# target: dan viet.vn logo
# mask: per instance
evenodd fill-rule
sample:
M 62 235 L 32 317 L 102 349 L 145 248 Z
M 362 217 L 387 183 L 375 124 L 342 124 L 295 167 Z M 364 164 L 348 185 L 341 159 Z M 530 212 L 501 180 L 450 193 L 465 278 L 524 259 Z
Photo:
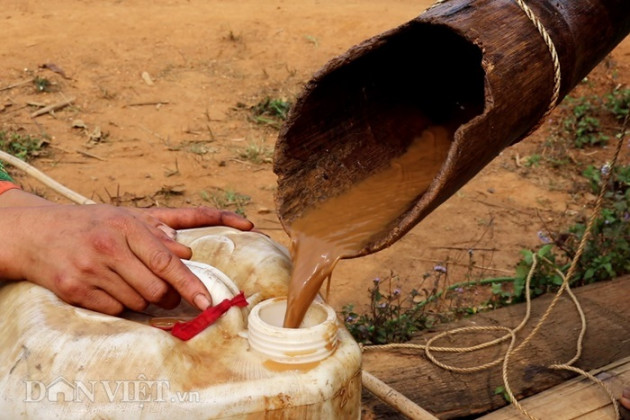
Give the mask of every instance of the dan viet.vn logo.
M 60 376 L 49 382 L 33 380 L 25 381 L 25 402 L 33 403 L 46 401 L 50 402 L 67 403 L 103 402 L 120 402 L 141 403 L 145 402 L 194 403 L 200 401 L 200 394 L 195 391 L 171 391 L 169 380 L 148 380 L 144 375 L 140 375 L 134 380 L 69 380 Z

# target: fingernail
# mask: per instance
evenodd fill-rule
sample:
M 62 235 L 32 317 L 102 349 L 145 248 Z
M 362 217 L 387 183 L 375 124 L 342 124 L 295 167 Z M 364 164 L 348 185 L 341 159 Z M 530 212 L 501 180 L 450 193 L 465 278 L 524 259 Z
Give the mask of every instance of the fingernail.
M 201 310 L 205 310 L 206 309 L 210 306 L 211 302 L 210 301 L 205 295 L 201 294 L 197 294 L 193 299 L 193 303 Z
M 159 229 L 163 231 L 170 239 L 175 240 L 177 235 L 177 231 L 168 226 L 164 224 L 162 224 L 157 226 L 158 228 Z

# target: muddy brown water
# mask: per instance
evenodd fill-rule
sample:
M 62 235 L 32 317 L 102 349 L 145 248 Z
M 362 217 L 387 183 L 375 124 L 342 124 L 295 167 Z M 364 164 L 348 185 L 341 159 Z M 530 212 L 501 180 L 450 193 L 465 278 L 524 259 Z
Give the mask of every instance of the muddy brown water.
M 386 169 L 370 176 L 357 184 L 341 195 L 331 198 L 320 205 L 307 211 L 290 225 L 291 249 L 294 266 L 288 293 L 288 303 L 284 321 L 284 328 L 297 328 L 325 280 L 329 278 L 336 264 L 341 258 L 355 254 L 367 244 L 371 237 L 387 228 L 397 217 L 410 208 L 427 189 L 445 160 L 453 137 L 453 130 L 440 126 L 430 126 L 415 138 L 403 155 L 393 159 Z

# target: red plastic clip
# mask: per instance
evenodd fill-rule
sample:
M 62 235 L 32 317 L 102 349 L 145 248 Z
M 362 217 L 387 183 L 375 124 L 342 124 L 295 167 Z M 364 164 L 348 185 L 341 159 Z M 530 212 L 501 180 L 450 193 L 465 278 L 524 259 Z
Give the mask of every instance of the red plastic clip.
M 179 322 L 174 325 L 171 331 L 172 335 L 185 341 L 187 341 L 194 337 L 216 321 L 217 319 L 233 306 L 244 307 L 248 305 L 248 303 L 242 290 L 240 294 L 231 299 L 225 299 L 220 303 L 205 310 L 195 318 L 187 322 Z

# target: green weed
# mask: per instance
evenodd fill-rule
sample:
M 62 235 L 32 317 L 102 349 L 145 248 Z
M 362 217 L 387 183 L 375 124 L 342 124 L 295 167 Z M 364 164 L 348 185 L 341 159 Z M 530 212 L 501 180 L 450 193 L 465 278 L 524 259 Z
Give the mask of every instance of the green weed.
M 35 89 L 38 93 L 45 92 L 49 92 L 51 89 L 52 85 L 50 81 L 48 79 L 37 76 L 33 79 L 33 83 L 35 87 Z
M 253 121 L 259 124 L 268 125 L 278 129 L 286 118 L 291 107 L 291 103 L 287 100 L 278 98 L 274 99 L 267 97 L 256 105 L 251 108 Z
M 630 166 L 621 166 L 616 168 L 610 179 L 600 215 L 595 220 L 581 257 L 577 263 L 574 277 L 569 279 L 572 285 L 579 286 L 611 279 L 630 272 Z M 536 250 L 522 250 L 523 257 L 517 266 L 511 290 L 507 290 L 503 287 L 493 287 L 496 306 L 525 301 L 524 287 L 526 278 L 533 265 L 533 253 L 537 254 L 539 263 L 532 276 L 531 285 L 531 297 L 557 290 L 562 283 L 562 277 L 558 272 L 566 274 L 585 233 L 587 220 L 578 220 L 566 230 L 547 234 L 539 231 L 539 237 L 545 244 Z M 590 166 L 582 173 L 589 181 L 594 193 L 599 191 L 602 174 L 611 169 L 605 165 L 600 169 Z
M 529 156 L 525 159 L 524 164 L 527 167 L 538 167 L 542 158 L 541 155 L 537 154 L 532 154 L 534 155 Z
M 203 155 L 207 154 L 216 153 L 217 149 L 209 144 L 215 140 L 209 139 L 205 140 L 195 140 L 183 141 L 178 144 L 174 145 L 166 142 L 168 150 L 175 151 L 182 151 L 198 155 Z
M 239 153 L 239 157 L 246 160 L 256 164 L 267 163 L 272 163 L 273 148 L 262 143 L 251 142 L 246 148 Z
M 610 177 L 604 197 L 603 207 L 601 213 L 596 219 L 578 267 L 581 274 L 580 285 L 608 279 L 630 272 L 630 166 L 617 166 Z M 586 221 L 580 221 L 570 228 L 567 243 L 563 244 L 563 249 L 569 248 L 568 256 L 572 257 L 575 253 L 578 244 L 584 234 Z M 605 165 L 599 170 L 591 165 L 582 173 L 590 182 L 591 188 L 595 194 L 600 190 L 601 176 L 611 170 L 609 166 Z
M 504 386 L 499 386 L 495 388 L 494 393 L 496 395 L 501 395 L 507 403 L 511 403 L 511 399 Z
M 210 193 L 206 191 L 201 191 L 200 195 L 203 200 L 212 203 L 213 206 L 219 209 L 229 209 L 246 218 L 245 207 L 251 202 L 251 197 L 237 192 L 231 189 L 225 190 L 217 190 Z
M 606 100 L 605 105 L 606 109 L 614 115 L 616 119 L 621 120 L 630 113 L 630 89 L 622 89 L 616 88 L 610 93 L 606 96 Z
M 629 113 L 630 95 L 630 89 L 623 89 L 618 87 L 601 97 L 594 95 L 588 95 L 576 97 L 566 97 L 560 108 L 564 110 L 558 124 L 543 144 L 541 150 L 524 161 L 524 167 L 537 167 L 543 164 L 555 168 L 560 168 L 572 163 L 577 164 L 571 153 L 571 149 L 602 146 L 607 144 L 609 137 L 613 136 L 610 122 L 623 119 Z
M 403 299 L 400 288 L 393 283 L 399 283 L 400 279 L 393 272 L 389 277 L 383 280 L 376 277 L 373 281 L 373 287 L 368 289 L 370 296 L 370 309 L 368 313 L 359 314 L 354 311 L 354 305 L 350 304 L 343 307 L 342 312 L 346 327 L 357 341 L 368 344 L 383 344 L 393 342 L 404 342 L 409 340 L 414 332 L 425 328 L 430 319 L 424 312 L 423 307 L 414 302 L 414 298 L 420 293 L 414 289 L 409 297 Z
M 41 155 L 43 148 L 47 145 L 47 141 L 27 134 L 22 134 L 15 132 L 0 131 L 0 149 L 25 161 Z
M 587 97 L 574 98 L 568 97 L 567 101 L 571 111 L 563 121 L 563 127 L 566 133 L 573 141 L 575 147 L 580 148 L 591 146 L 603 145 L 607 143 L 608 137 L 601 132 L 599 117 L 597 119 L 598 111 L 598 106 L 593 103 L 599 101 L 598 97 L 586 98 Z
M 304 38 L 311 43 L 317 48 L 319 45 L 318 39 L 315 37 L 311 35 L 305 35 Z

